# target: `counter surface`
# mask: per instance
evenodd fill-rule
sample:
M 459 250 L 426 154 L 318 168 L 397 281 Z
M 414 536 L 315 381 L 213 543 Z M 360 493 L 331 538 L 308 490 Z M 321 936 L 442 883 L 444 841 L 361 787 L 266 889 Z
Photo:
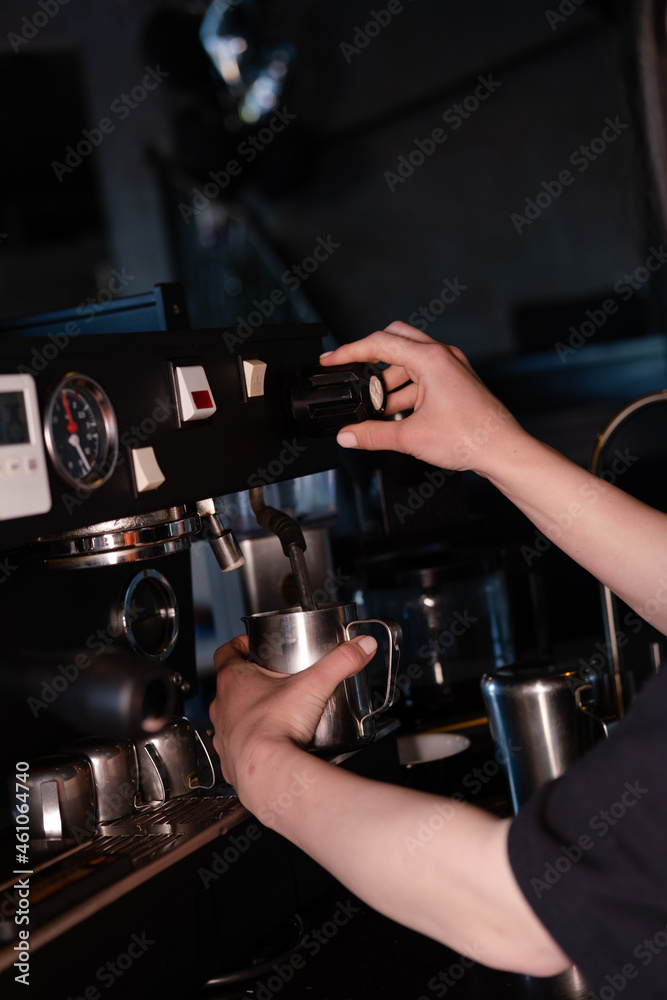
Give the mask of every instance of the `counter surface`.
M 204 989 L 197 997 L 203 1000 L 301 1000 L 436 1000 L 445 997 L 462 1000 L 583 1000 L 592 996 L 576 967 L 559 976 L 544 979 L 492 970 L 378 914 L 340 886 L 321 900 L 311 908 L 302 947 L 273 961 L 270 970 L 234 987 Z

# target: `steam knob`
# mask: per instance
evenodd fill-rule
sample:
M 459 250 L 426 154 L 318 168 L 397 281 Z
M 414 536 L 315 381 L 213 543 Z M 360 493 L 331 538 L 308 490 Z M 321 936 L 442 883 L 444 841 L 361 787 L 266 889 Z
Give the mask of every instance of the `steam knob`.
M 346 424 L 362 422 L 367 419 L 381 417 L 385 411 L 387 395 L 386 387 L 379 371 L 372 365 L 365 363 L 355 363 L 348 365 L 336 365 L 328 366 L 312 365 L 300 369 L 293 378 L 290 387 L 292 412 L 299 429 L 308 436 L 319 436 L 334 435 Z

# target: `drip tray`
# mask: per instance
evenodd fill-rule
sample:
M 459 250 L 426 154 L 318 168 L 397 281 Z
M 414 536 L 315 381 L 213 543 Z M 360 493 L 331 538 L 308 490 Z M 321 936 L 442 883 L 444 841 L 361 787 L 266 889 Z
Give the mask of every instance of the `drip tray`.
M 14 875 L 0 886 L 3 918 L 0 922 L 0 942 L 12 942 L 17 939 L 19 928 L 14 919 L 20 905 L 18 881 L 29 887 L 30 909 L 31 949 L 41 946 L 214 839 L 226 833 L 250 815 L 234 795 L 193 793 L 100 827 L 96 836 L 80 845 L 65 841 L 31 842 L 32 869 Z M 16 958 L 11 946 L 0 950 L 0 971 L 10 966 Z M 4 871 L 14 868 L 10 863 Z

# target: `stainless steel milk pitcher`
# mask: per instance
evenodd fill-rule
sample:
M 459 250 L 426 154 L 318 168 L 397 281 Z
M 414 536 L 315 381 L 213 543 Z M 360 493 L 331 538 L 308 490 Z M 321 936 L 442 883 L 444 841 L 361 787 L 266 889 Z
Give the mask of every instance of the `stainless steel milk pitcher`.
M 498 670 L 482 678 L 481 687 L 487 711 L 491 735 L 497 748 L 497 757 L 506 773 L 514 812 L 544 783 L 561 775 L 600 738 L 608 735 L 614 723 L 599 717 L 592 701 L 593 689 L 591 682 L 571 669 L 559 669 L 554 665 L 515 664 Z
M 300 607 L 251 615 L 243 618 L 249 638 L 249 659 L 267 668 L 284 673 L 295 673 L 307 668 L 341 643 L 355 637 L 369 624 L 376 623 L 386 628 L 389 640 L 386 689 L 383 701 L 378 707 L 373 707 L 366 669 L 341 683 L 329 699 L 310 746 L 313 751 L 323 755 L 335 755 L 358 747 L 372 741 L 376 733 L 375 718 L 394 704 L 397 692 L 396 680 L 400 650 L 401 630 L 397 622 L 383 618 L 358 620 L 355 603 L 326 603 L 315 610 L 304 611 Z

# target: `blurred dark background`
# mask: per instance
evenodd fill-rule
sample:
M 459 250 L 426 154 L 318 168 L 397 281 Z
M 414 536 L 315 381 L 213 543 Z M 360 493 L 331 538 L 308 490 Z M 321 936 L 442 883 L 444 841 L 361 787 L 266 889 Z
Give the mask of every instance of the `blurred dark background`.
M 299 289 L 340 339 L 356 338 L 395 318 L 408 319 L 441 295 L 446 280 L 466 289 L 424 323 L 430 335 L 459 344 L 476 360 L 552 348 L 619 280 L 643 263 L 653 234 L 646 232 L 640 137 L 627 89 L 631 45 L 626 4 L 620 14 L 614 3 L 560 3 L 569 16 L 528 1 L 413 0 L 377 8 L 349 0 L 334 4 L 308 0 L 258 0 L 226 4 L 230 35 L 253 39 L 256 65 L 285 57 L 275 109 L 286 109 L 290 122 L 262 148 L 239 145 L 272 119 L 270 106 L 258 120 L 240 120 L 237 101 L 204 50 L 198 34 L 207 3 L 109 0 L 88 4 L 8 0 L 0 13 L 3 155 L 0 166 L 1 306 L 3 317 L 70 305 L 105 288 L 114 268 L 133 276 L 125 295 L 167 280 L 185 281 L 191 313 L 198 325 L 234 322 L 248 313 L 266 268 L 281 289 L 281 273 L 310 254 L 321 236 L 337 247 Z M 596 335 L 595 342 L 640 333 L 646 321 L 639 294 Z M 526 206 L 568 167 L 575 181 L 519 233 L 512 215 L 525 215 Z M 586 170 L 569 162 L 572 153 L 602 135 L 607 117 L 624 127 L 602 153 L 592 153 Z M 65 162 L 66 148 L 80 143 L 105 118 L 114 128 L 73 168 Z M 407 178 L 396 174 L 402 157 L 419 163 L 418 147 L 439 127 L 447 136 Z M 123 102 L 152 66 L 165 78 L 140 101 Z M 189 213 L 185 210 L 206 184 L 220 193 Z M 217 181 L 231 159 L 241 166 L 225 189 Z
M 148 291 L 156 282 L 183 282 L 193 325 L 245 327 L 247 323 L 324 320 L 333 343 L 357 338 L 398 318 L 418 324 L 432 336 L 463 348 L 495 389 L 531 429 L 584 465 L 605 422 L 626 401 L 667 384 L 662 229 L 650 175 L 637 53 L 637 24 L 661 4 L 567 0 L 548 7 L 525 0 L 396 0 L 371 6 L 358 0 L 219 0 L 215 3 L 156 0 L 33 0 L 6 0 L 0 12 L 0 70 L 3 155 L 0 161 L 0 319 Z M 552 548 L 543 559 L 552 585 L 547 601 L 564 632 L 598 634 L 597 589 Z M 470 504 L 484 513 L 491 535 L 535 540 L 530 528 L 483 483 L 470 481 Z M 209 54 L 202 43 L 202 19 L 225 25 Z

